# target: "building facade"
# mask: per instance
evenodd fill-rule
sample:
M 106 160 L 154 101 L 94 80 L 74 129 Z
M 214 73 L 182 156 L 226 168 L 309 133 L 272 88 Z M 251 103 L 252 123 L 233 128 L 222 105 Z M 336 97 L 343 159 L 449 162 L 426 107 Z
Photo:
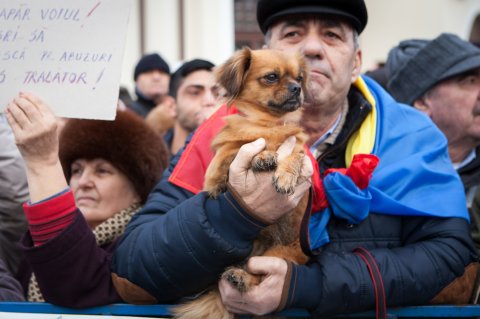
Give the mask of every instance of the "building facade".
M 257 0 L 132 0 L 132 5 L 121 79 L 121 84 L 133 91 L 133 70 L 137 61 L 143 53 L 157 52 L 161 54 L 174 70 L 181 61 L 196 58 L 203 58 L 218 64 L 226 60 L 236 49 L 246 46 L 260 49 L 264 41 L 256 23 L 255 10 Z M 385 60 L 389 49 L 402 40 L 408 38 L 432 38 L 443 32 L 452 32 L 465 39 L 480 42 L 480 0 L 365 0 L 369 11 L 369 22 L 361 37 L 361 45 L 363 52 L 363 70 L 369 70 Z

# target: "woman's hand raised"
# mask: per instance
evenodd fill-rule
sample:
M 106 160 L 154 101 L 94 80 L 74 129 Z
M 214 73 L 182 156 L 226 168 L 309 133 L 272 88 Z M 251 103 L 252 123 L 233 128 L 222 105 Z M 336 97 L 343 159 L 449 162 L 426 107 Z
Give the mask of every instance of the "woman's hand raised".
M 48 106 L 36 96 L 30 93 L 20 93 L 7 107 L 5 111 L 6 117 L 11 128 L 14 134 L 16 143 L 22 156 L 25 161 L 30 193 L 30 201 L 35 202 L 44 199 L 61 191 L 67 187 L 67 185 L 58 156 L 59 143 L 57 126 L 58 120 Z
M 6 110 L 6 116 L 14 134 L 16 143 L 27 165 L 31 168 L 42 168 L 46 165 L 54 164 L 58 159 L 58 144 L 57 119 L 48 106 L 37 97 L 29 93 L 20 93 L 8 106 Z

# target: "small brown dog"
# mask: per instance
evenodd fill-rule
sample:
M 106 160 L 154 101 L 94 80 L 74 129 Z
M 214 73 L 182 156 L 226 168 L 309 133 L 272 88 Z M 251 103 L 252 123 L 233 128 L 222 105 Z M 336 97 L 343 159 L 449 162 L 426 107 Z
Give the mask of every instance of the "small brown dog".
M 252 50 L 245 48 L 235 53 L 217 72 L 218 82 L 225 88 L 228 100 L 227 105 L 234 105 L 239 113 L 226 117 L 226 124 L 212 142 L 212 147 L 215 151 L 215 155 L 206 172 L 204 188 L 212 198 L 227 190 L 229 167 L 241 146 L 262 137 L 266 140 L 266 148 L 252 159 L 251 168 L 253 172 L 275 171 L 272 183 L 278 192 L 286 195 L 293 193 L 301 174 L 306 136 L 298 123 L 301 116 L 301 109 L 306 82 L 306 64 L 301 56 L 273 50 Z M 266 255 L 279 257 L 300 264 L 306 263 L 307 258 L 302 252 L 298 241 L 301 221 L 308 202 L 308 193 L 295 210 L 286 215 L 274 224 L 266 227 L 255 241 L 253 250 L 250 256 Z M 235 316 L 228 312 L 223 305 L 217 287 L 197 299 L 174 308 L 173 312 L 177 318 L 231 318 Z M 241 292 L 246 292 L 261 281 L 261 277 L 250 274 L 240 267 L 230 267 L 221 275 Z M 276 152 L 278 148 L 290 136 L 296 136 L 296 145 L 292 154 L 279 161 Z

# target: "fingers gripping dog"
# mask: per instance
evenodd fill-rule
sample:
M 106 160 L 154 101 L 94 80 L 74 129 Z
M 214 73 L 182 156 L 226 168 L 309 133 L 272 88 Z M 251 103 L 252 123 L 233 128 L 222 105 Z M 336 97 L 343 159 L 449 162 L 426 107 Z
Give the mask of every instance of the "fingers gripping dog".
M 225 64 L 220 66 L 217 72 L 218 81 L 226 90 L 228 100 L 226 104 L 237 109 L 237 113 L 225 118 L 226 124 L 212 142 L 212 147 L 215 152 L 215 156 L 208 167 L 205 178 L 204 189 L 213 199 L 227 189 L 229 167 L 241 146 L 261 138 L 266 140 L 266 148 L 252 159 L 251 170 L 255 173 L 269 171 L 275 171 L 272 182 L 277 192 L 287 196 L 293 193 L 302 169 L 302 162 L 305 155 L 304 146 L 307 137 L 299 124 L 306 82 L 306 65 L 301 55 L 272 50 L 252 50 L 245 48 L 235 53 Z M 294 210 L 263 230 L 256 240 L 251 256 L 262 255 L 279 257 L 297 263 L 305 263 L 308 259 L 302 252 L 298 241 L 300 225 L 308 200 L 308 193 Z M 173 310 L 177 318 L 228 318 L 234 317 L 223 306 L 217 288 L 191 302 L 181 305 Z M 261 277 L 250 274 L 240 267 L 230 267 L 221 275 L 241 292 L 246 292 L 261 281 Z M 285 158 L 279 159 L 276 152 L 279 146 L 290 136 L 296 136 L 296 144 L 292 153 Z

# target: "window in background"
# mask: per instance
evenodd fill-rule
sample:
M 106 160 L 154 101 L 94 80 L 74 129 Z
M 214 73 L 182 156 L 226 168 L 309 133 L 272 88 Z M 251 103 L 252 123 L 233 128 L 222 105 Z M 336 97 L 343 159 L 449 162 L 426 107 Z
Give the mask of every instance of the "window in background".
M 235 48 L 240 49 L 246 45 L 252 49 L 260 49 L 264 43 L 263 36 L 257 24 L 256 17 L 256 10 L 257 0 L 234 0 L 234 6 L 235 10 L 234 14 L 235 22 Z

